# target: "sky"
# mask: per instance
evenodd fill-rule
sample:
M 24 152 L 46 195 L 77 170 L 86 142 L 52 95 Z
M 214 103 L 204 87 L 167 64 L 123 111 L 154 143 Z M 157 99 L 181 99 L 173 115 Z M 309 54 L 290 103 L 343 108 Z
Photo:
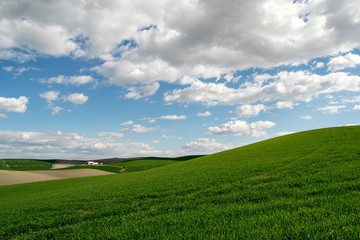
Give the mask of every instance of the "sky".
M 179 1 L 157 0 L 61 0 L 57 1 L 39 0 L 1 0 L 0 8 L 0 158 L 77 159 L 94 159 L 112 157 L 173 156 L 214 153 L 282 135 L 312 129 L 360 124 L 360 5 L 358 0 L 224 0 L 185 0 Z

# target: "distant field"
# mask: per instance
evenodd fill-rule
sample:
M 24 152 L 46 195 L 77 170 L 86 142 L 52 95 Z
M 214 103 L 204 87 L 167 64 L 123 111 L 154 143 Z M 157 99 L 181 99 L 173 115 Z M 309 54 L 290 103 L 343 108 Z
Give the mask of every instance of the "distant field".
M 111 173 L 103 171 L 92 169 L 80 169 L 76 170 L 66 170 L 62 171 L 58 170 L 46 170 L 24 171 L 12 171 L 0 170 L 0 185 L 6 185 L 19 184 L 33 182 L 45 181 L 61 179 L 70 178 L 75 178 L 93 176 L 98 176 L 111 174 Z
M 201 156 L 183 156 L 185 157 L 171 158 L 163 158 L 151 157 L 133 160 L 123 161 L 115 163 L 100 165 L 92 165 L 78 166 L 74 166 L 63 168 L 63 170 L 74 169 L 96 169 L 110 172 L 115 173 L 126 173 L 143 171 L 164 166 L 184 161 L 196 158 Z
M 18 171 L 39 170 L 50 170 L 55 161 L 56 160 L 44 160 L 24 159 L 0 159 L 0 170 L 14 170 Z
M 197 155 L 195 156 L 187 156 L 175 158 L 164 158 L 150 157 L 137 160 L 133 160 L 120 162 L 111 164 L 112 165 L 113 165 L 119 166 L 127 168 L 122 171 L 123 172 L 127 172 L 125 173 L 140 171 L 148 170 L 154 168 L 168 165 L 180 162 L 197 158 L 203 155 Z
M 111 164 L 112 165 L 122 166 L 125 167 L 144 166 L 162 166 L 171 164 L 176 163 L 181 161 L 174 160 L 156 159 L 150 159 L 144 158 L 146 159 L 128 161 Z
M 111 166 L 105 165 L 107 166 L 99 165 L 87 165 L 83 166 L 74 166 L 61 169 L 58 170 L 62 170 L 79 169 L 95 169 L 109 172 L 116 173 L 121 173 L 122 168 L 113 166 Z
M 223 152 L 140 172 L 23 184 L 0 187 L 0 239 L 360 239 L 360 126 L 322 129 L 283 136 Z

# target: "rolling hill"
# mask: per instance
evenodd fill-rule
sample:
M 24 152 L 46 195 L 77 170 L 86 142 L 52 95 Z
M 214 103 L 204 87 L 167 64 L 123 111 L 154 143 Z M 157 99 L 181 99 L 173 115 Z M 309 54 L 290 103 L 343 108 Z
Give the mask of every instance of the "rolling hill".
M 161 167 L 141 172 L 13 185 L 0 187 L 0 239 L 7 239 L 253 239 L 360 239 L 360 127 L 356 126 L 314 130 L 283 136 L 223 152 Z
M 39 170 L 50 170 L 53 165 L 55 161 L 56 160 L 46 160 L 26 159 L 0 159 L 0 170 L 14 170 L 18 171 Z

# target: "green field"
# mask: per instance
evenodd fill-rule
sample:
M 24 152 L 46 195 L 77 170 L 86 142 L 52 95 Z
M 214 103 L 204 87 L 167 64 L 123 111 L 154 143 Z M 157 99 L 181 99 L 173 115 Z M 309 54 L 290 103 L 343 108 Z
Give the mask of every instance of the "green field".
M 192 156 L 186 156 L 175 158 L 166 158 L 150 157 L 137 160 L 132 160 L 114 163 L 110 165 L 120 166 L 126 168 L 121 172 L 127 172 L 125 173 L 140 171 L 148 170 L 154 168 L 160 167 L 176 163 L 193 159 L 200 157 L 202 157 L 199 155 L 196 155 Z
M 283 136 L 231 150 L 141 172 L 13 185 L 0 187 L 0 239 L 360 239 L 360 127 L 340 127 L 310 131 Z
M 152 157 L 144 158 L 136 160 L 131 160 L 119 162 L 111 164 L 98 165 L 94 165 L 76 166 L 59 169 L 59 170 L 80 169 L 96 169 L 116 173 L 126 173 L 143 171 L 172 164 L 200 157 L 198 154 L 193 156 L 186 156 L 175 158 L 164 158 Z
M 25 159 L 0 159 L 0 170 L 14 170 L 18 171 L 35 170 L 50 170 L 55 161 L 56 160 L 45 160 Z

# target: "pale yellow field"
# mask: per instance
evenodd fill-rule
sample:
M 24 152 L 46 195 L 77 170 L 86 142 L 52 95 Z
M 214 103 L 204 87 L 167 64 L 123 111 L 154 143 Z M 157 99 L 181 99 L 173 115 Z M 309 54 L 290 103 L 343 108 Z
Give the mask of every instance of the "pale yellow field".
M 78 166 L 78 164 L 76 165 L 77 164 L 72 164 L 58 163 L 55 162 L 53 165 L 52 169 L 58 169 L 70 167 L 74 166 Z
M 61 170 L 55 171 L 51 170 L 33 171 L 12 171 L 0 170 L 0 185 L 8 185 L 24 183 L 43 181 L 60 179 L 81 177 L 96 176 L 114 174 L 112 173 L 94 169 L 74 169 L 72 170 Z

